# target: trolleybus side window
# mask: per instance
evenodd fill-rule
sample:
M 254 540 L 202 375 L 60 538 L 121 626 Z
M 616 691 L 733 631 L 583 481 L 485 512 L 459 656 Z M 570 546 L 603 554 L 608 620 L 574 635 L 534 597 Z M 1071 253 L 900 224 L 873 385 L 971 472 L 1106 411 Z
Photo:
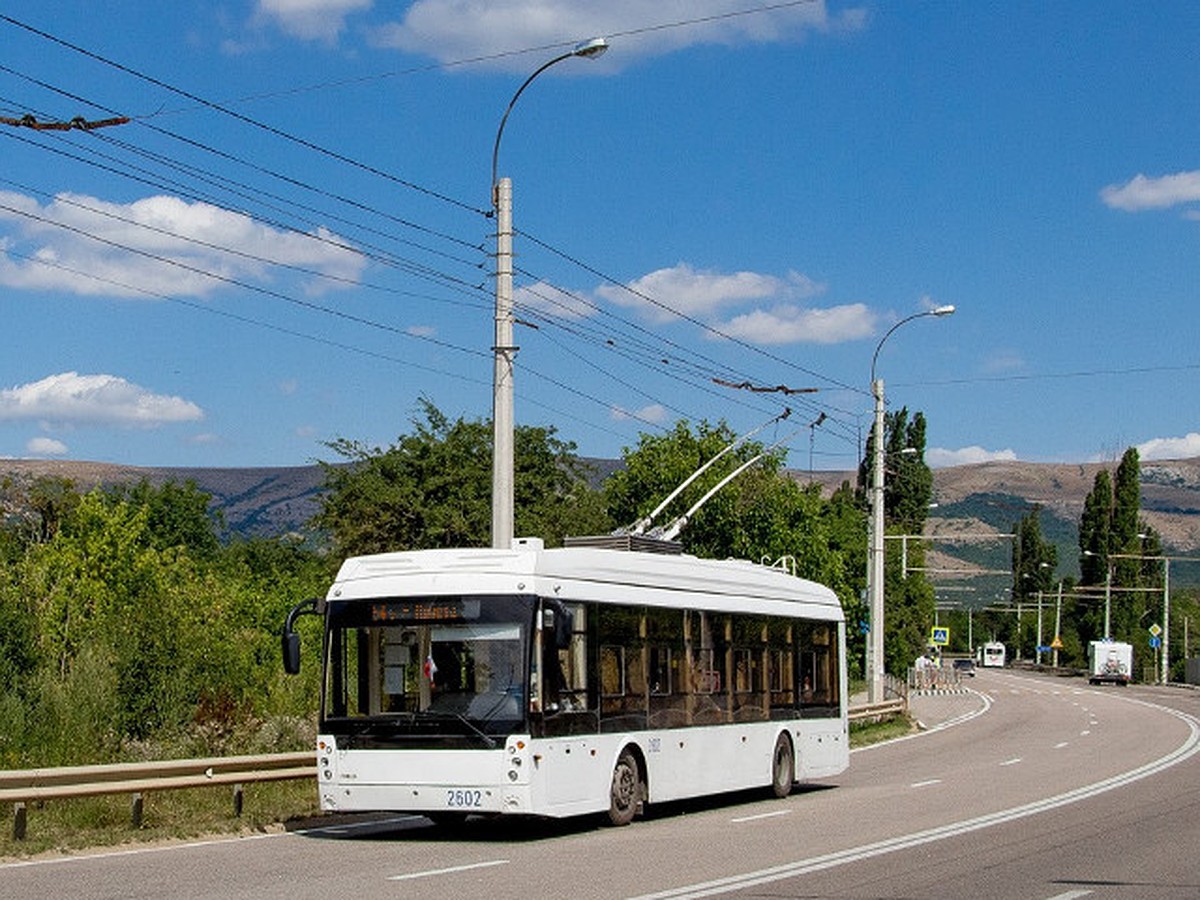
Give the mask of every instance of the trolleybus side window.
M 800 698 L 803 717 L 840 716 L 837 628 L 825 623 L 803 622 L 798 625 L 800 640 Z
M 600 649 L 601 689 L 601 730 L 625 730 L 645 727 L 646 719 L 647 689 L 644 626 L 644 619 L 641 608 L 599 605 L 594 608 Z
M 788 620 L 774 619 L 768 622 L 767 685 L 770 701 L 770 717 L 775 718 L 788 718 L 795 714 L 796 706 L 795 683 L 795 652 L 793 626 Z

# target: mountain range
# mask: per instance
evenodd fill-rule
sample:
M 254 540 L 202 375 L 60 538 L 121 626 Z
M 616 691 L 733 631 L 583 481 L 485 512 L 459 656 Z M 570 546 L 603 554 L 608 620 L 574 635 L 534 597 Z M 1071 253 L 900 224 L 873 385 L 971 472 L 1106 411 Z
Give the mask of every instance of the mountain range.
M 1058 546 L 1061 574 L 1077 573 L 1077 528 L 1084 501 L 1101 467 L 1115 473 L 1116 463 L 1039 463 L 1003 461 L 934 469 L 934 503 L 925 532 L 932 551 L 925 563 L 932 569 L 956 570 L 964 565 L 998 572 L 1008 568 L 1010 551 L 1004 538 L 987 536 L 1008 534 L 1023 515 L 1040 507 L 1043 535 Z M 210 496 L 229 533 L 251 536 L 274 536 L 303 531 L 318 508 L 325 477 L 320 466 L 241 468 L 160 468 L 65 460 L 0 460 L 0 479 L 19 486 L 44 475 L 68 479 L 81 491 L 97 485 L 145 480 L 153 484 L 190 481 Z M 1200 555 L 1200 458 L 1141 463 L 1142 519 L 1162 536 L 1168 554 Z M 798 481 L 818 481 L 826 494 L 856 475 L 852 472 L 792 471 L 788 473 Z M 601 478 L 619 466 L 619 460 L 588 460 Z M 1178 576 L 1186 582 L 1200 582 L 1200 570 L 1193 575 L 1183 570 L 1200 567 L 1180 565 Z

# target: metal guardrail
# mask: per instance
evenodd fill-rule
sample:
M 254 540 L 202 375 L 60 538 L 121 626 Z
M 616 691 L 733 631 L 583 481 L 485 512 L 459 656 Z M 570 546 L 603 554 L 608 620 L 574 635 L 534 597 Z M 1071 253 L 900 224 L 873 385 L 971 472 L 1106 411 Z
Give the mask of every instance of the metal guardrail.
M 242 785 L 249 783 L 295 779 L 316 776 L 315 751 L 291 753 L 160 761 L 133 763 L 0 771 L 0 803 L 13 803 L 13 840 L 25 839 L 28 803 L 41 801 L 127 793 L 131 795 L 131 818 L 133 827 L 140 827 L 143 808 L 143 792 L 220 785 L 232 785 L 235 816 L 241 814 L 244 793 Z
M 240 816 L 244 797 L 243 784 L 315 777 L 315 751 L 293 753 L 156 761 L 128 764 L 112 764 L 0 771 L 0 803 L 13 803 L 13 839 L 24 840 L 27 829 L 27 809 L 29 803 L 113 794 L 131 794 L 131 821 L 134 828 L 141 827 L 145 792 L 232 784 L 235 815 Z M 903 696 L 877 703 L 849 707 L 848 717 L 851 722 L 875 720 L 907 712 L 907 698 Z
M 852 722 L 878 720 L 886 716 L 899 715 L 907 712 L 907 698 L 900 697 L 895 699 L 880 702 L 858 705 L 848 708 L 848 719 Z

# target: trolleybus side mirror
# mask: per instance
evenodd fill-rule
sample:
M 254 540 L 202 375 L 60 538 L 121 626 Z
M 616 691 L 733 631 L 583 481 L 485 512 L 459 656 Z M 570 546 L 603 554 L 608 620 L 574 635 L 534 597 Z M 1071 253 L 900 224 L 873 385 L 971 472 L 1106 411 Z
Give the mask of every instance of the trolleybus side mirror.
M 295 631 L 295 620 L 302 615 L 319 615 L 324 613 L 324 605 L 323 598 L 309 598 L 295 605 L 289 612 L 286 617 L 281 636 L 282 640 L 282 653 L 284 669 L 287 674 L 292 675 L 298 674 L 300 670 L 300 641 L 299 636 Z
M 294 632 L 283 632 L 282 639 L 283 665 L 286 674 L 293 675 L 300 674 L 300 644 L 299 635 Z

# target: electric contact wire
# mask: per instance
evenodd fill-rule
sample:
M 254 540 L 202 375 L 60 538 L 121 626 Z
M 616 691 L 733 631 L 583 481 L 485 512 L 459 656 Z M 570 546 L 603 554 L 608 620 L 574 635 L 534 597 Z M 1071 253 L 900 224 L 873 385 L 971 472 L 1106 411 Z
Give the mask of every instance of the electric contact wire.
M 182 197 L 209 204 L 215 207 L 249 219 L 362 257 L 457 290 L 464 294 L 479 293 L 483 284 L 468 282 L 458 277 L 403 257 L 396 256 L 385 248 L 372 244 L 351 245 L 318 232 L 305 231 L 285 221 L 265 217 L 249 210 L 233 207 L 215 197 L 171 179 L 164 179 L 150 171 L 104 154 L 93 154 L 114 163 L 109 165 L 67 151 L 60 147 L 52 147 L 18 135 L 0 133 L 11 139 L 28 143 L 37 148 L 160 190 L 168 190 Z M 330 220 L 340 220 L 352 227 L 367 229 L 359 224 L 331 214 Z M 325 227 L 320 221 L 305 220 L 305 224 L 321 229 Z M 54 196 L 49 193 L 18 184 L 24 189 L 47 196 Z M 283 214 L 286 210 L 261 204 Z M 323 211 L 293 204 L 319 214 Z M 207 173 L 219 182 L 222 176 Z M 247 192 L 254 190 L 248 186 L 243 186 Z M 92 153 L 91 148 L 83 148 L 85 152 Z M 248 192 L 242 198 L 252 199 Z M 119 167 L 127 167 L 138 175 Z M 190 239 L 179 235 L 181 241 Z M 277 196 L 259 191 L 266 196 Z M 4 179 L 9 184 L 17 183 Z M 290 202 L 280 197 L 281 202 Z M 402 243 L 404 239 L 394 238 Z M 384 232 L 376 232 L 386 237 Z M 82 149 L 71 145 L 76 150 Z
M 49 40 L 138 78 L 142 79 L 208 107 L 260 128 L 313 150 L 324 153 L 340 161 L 447 201 L 448 197 L 347 157 L 231 110 L 119 63 L 4 15 L 0 13 L 0 19 Z M 526 233 L 526 237 L 550 251 L 621 288 L 669 312 L 742 347 L 805 372 L 810 375 L 852 390 L 854 389 L 780 358 L 748 343 L 728 335 L 641 292 L 606 276 L 598 270 Z M 325 194 L 340 201 L 381 214 L 348 198 L 328 193 L 279 173 L 264 169 L 250 162 L 151 125 L 146 125 L 158 132 L 255 169 L 272 177 L 279 178 L 299 187 Z M 408 227 L 420 227 L 406 220 L 389 217 Z M 475 212 L 483 212 L 457 201 L 452 201 L 457 205 Z M 8 71 L 20 77 L 29 77 L 0 65 L 0 70 Z M 33 79 L 37 83 L 53 91 L 58 89 Z M 432 231 L 442 238 L 454 239 L 447 235 Z
M 339 161 L 470 211 L 490 217 L 492 210 L 485 211 L 409 181 L 259 121 L 122 64 L 1 13 L 0 19 L 50 41 L 199 104 Z M 739 346 L 817 378 L 851 391 L 862 391 L 777 356 L 723 332 L 608 276 L 530 235 L 525 236 L 552 252 L 626 291 Z M 616 33 L 620 35 L 633 35 L 805 5 L 813 0 L 790 0 L 768 6 L 676 21 Z M 212 148 L 203 147 L 246 165 L 254 165 Z M 153 126 L 147 126 L 175 138 L 180 137 Z M 335 199 L 354 205 L 354 201 L 334 195 Z M 318 188 L 294 182 L 298 186 L 321 192 Z M 420 227 L 404 220 L 398 220 L 409 227 Z M 274 177 L 288 178 L 277 173 L 266 172 Z
M 339 310 L 335 310 L 276 291 L 251 284 L 175 260 L 115 242 L 78 228 L 0 203 L 0 210 L 74 233 L 99 243 L 184 270 L 223 283 L 335 317 L 469 355 L 491 359 L 493 355 L 412 332 Z M 525 372 L 564 391 L 610 410 L 615 409 L 614 405 L 582 390 L 527 367 Z M 657 429 L 662 427 L 635 413 L 624 411 L 627 417 Z
M 483 387 L 490 386 L 489 382 L 448 370 L 429 366 L 402 358 L 293 329 L 263 320 L 181 298 L 155 292 L 133 285 L 78 270 L 63 264 L 9 250 L 9 256 L 92 280 L 107 285 L 186 307 L 192 310 L 225 318 L 339 350 Z M 538 407 L 559 417 L 577 422 L 587 427 L 618 437 L 625 437 L 622 433 L 532 398 L 523 398 L 523 403 Z M 589 398 L 594 402 L 604 405 L 598 398 Z
M 639 290 L 635 289 L 574 256 L 522 230 L 520 235 L 554 255 L 578 267 L 609 284 L 656 307 L 696 326 L 706 332 L 773 361 L 848 391 L 859 393 L 868 393 L 862 389 L 854 387 L 785 359 L 741 339 L 728 334 Z
M 278 292 L 270 291 L 233 279 L 227 279 L 197 267 L 182 265 L 186 269 L 204 275 L 226 281 L 250 290 L 256 290 L 289 302 L 298 303 L 310 309 L 348 318 L 360 324 L 396 331 L 396 328 L 359 316 L 353 316 L 328 309 L 315 304 L 306 303 Z M 98 210 L 85 204 L 63 201 L 96 214 L 108 217 L 170 237 L 216 250 L 272 264 L 280 264 L 275 261 L 207 242 L 201 241 Z M 618 407 L 614 404 L 601 400 L 532 369 L 526 369 L 532 375 L 611 410 Z M 90 237 L 117 248 L 136 253 L 142 252 L 134 248 L 104 239 L 81 229 L 68 228 L 68 230 Z M 399 332 L 411 337 L 416 337 L 466 352 L 472 352 L 466 349 L 407 332 Z M 635 413 L 623 410 L 626 416 L 653 427 L 660 427 L 653 422 Z M 141 253 L 145 256 L 168 264 L 183 265 L 155 254 Z M 294 266 L 286 266 L 292 269 L 321 277 L 330 277 L 322 273 Z M 29 217 L 52 224 L 59 224 L 43 217 L 31 216 Z M 17 185 L 25 190 L 32 190 L 27 185 Z M 659 402 L 657 398 L 649 398 Z
M 541 311 L 526 308 L 523 314 L 578 339 L 598 346 L 602 351 L 616 354 L 631 363 L 657 374 L 674 380 L 692 389 L 709 394 L 719 399 L 728 401 L 728 394 L 714 390 L 710 385 L 721 382 L 708 371 L 693 369 L 691 376 L 674 370 L 670 364 L 672 360 L 660 359 L 661 354 L 638 354 L 624 349 L 611 340 L 588 335 L 556 317 L 548 315 Z M 688 418 L 695 418 L 613 374 L 611 370 L 576 353 L 574 359 L 597 370 L 605 377 L 668 409 L 672 409 Z M 549 342 L 566 350 L 564 343 L 554 339 L 539 328 L 539 334 Z M 765 412 L 761 405 L 745 403 L 739 405 Z
M 257 164 L 228 152 L 135 118 L 133 122 L 157 134 L 183 144 L 245 167 L 294 186 L 373 214 L 408 228 L 475 250 L 481 249 L 476 245 L 460 238 L 374 208 L 359 201 L 351 199 Z M 84 98 L 4 65 L 0 63 L 0 72 L 5 72 L 72 100 L 112 113 L 117 112 L 97 102 Z M 484 216 L 490 215 L 459 203 L 458 205 Z M 6 18 L 0 13 L 0 20 Z
M 720 384 L 722 380 L 706 375 L 688 377 L 669 366 L 660 366 L 656 356 L 653 361 L 622 349 L 610 341 L 599 341 L 577 332 L 571 327 L 551 317 L 527 312 L 530 318 L 539 319 L 551 327 L 594 345 L 603 351 L 616 354 L 627 361 L 661 376 L 674 380 L 694 390 L 708 394 L 722 401 L 730 402 L 729 393 L 713 390 L 712 383 Z M 811 412 L 826 414 L 826 421 L 838 426 L 825 431 L 849 446 L 857 446 L 856 432 L 834 415 L 829 415 L 818 403 L 799 397 L 794 400 Z M 604 376 L 669 409 L 676 409 L 670 404 L 662 401 L 613 374 L 611 370 L 577 353 L 573 353 L 573 359 L 599 371 Z M 737 403 L 740 407 L 754 410 L 760 413 L 768 412 L 771 408 L 763 404 L 743 402 Z M 540 336 L 570 353 L 564 344 L 539 329 Z M 693 419 L 696 417 L 683 412 L 686 418 Z
M 313 142 L 257 120 L 111 59 L 0 12 L 0 20 L 137 79 L 141 80 L 207 108 L 324 156 L 461 209 L 486 216 L 488 212 L 434 190 L 324 147 Z
M 326 210 L 305 204 L 239 181 L 134 145 L 108 135 L 99 135 L 99 139 L 117 146 L 131 154 L 142 156 L 166 168 L 175 170 L 246 200 L 264 196 L 300 210 L 318 215 L 327 220 L 343 223 L 355 228 L 469 267 L 479 269 L 482 264 L 424 244 L 386 232 Z M 151 172 L 111 156 L 96 154 L 130 167 L 134 171 Z M 481 252 L 487 252 L 481 244 L 468 244 L 467 248 Z M 265 208 L 284 213 L 286 209 L 268 204 L 262 204 Z M 372 210 L 376 215 L 382 214 L 377 210 Z M 315 224 L 312 220 L 302 220 Z
M 137 71 L 79 47 L 40 30 L 27 26 L 22 23 L 7 16 L 0 15 L 0 19 L 8 21 L 12 24 L 22 27 L 46 39 L 53 41 L 97 60 L 132 75 L 136 77 L 142 78 L 152 83 L 179 94 L 205 106 L 209 107 L 252 125 L 262 128 L 267 131 L 289 140 L 293 140 L 301 145 L 313 150 L 327 154 L 334 158 L 351 165 L 356 166 L 377 175 L 399 183 L 411 189 L 422 191 L 445 201 L 449 201 L 452 199 L 436 192 L 432 192 L 404 179 L 400 179 L 374 167 L 366 165 L 340 154 L 335 153 L 303 139 L 301 139 L 282 131 L 227 109 L 219 105 L 206 100 L 190 93 L 174 87 L 150 76 L 145 75 Z M 241 163 L 257 169 L 265 174 L 288 181 L 296 186 L 303 187 L 310 190 L 318 190 L 309 185 L 284 176 L 280 173 L 263 169 L 245 161 L 219 151 L 212 148 L 187 139 L 183 139 L 193 145 Z M 708 327 L 682 313 L 654 300 L 645 295 L 641 295 L 650 302 L 655 303 L 661 307 L 681 317 L 689 319 L 702 327 Z M 328 195 L 338 200 L 355 206 L 357 202 L 338 195 Z M 179 135 L 174 135 L 161 129 L 155 129 L 158 131 L 176 139 L 181 139 Z M 399 224 L 420 228 L 413 223 L 403 220 L 398 220 Z M 462 207 L 478 212 L 480 211 L 465 204 L 461 204 L 451 200 Z M 435 232 L 431 232 L 443 238 L 449 238 L 449 236 Z M 378 213 L 378 212 L 358 204 L 362 208 Z M 739 341 L 732 339 L 743 346 L 748 346 Z M 621 285 L 625 290 L 630 290 L 627 286 Z M 554 250 L 548 245 L 544 245 L 547 249 Z M 572 260 L 578 264 L 579 260 Z M 750 349 L 758 350 L 751 346 Z M 717 331 L 710 327 L 710 330 Z M 715 333 L 721 334 L 719 331 Z
M 607 329 L 598 324 L 589 324 L 590 320 L 573 315 L 570 307 L 527 285 L 517 293 L 536 296 L 552 306 L 559 306 L 567 312 L 561 315 L 519 299 L 514 300 L 514 305 L 524 317 L 542 322 L 549 326 L 586 341 L 600 345 L 606 350 L 616 353 L 622 357 L 659 370 L 660 366 L 669 366 L 687 373 L 693 378 L 711 381 L 716 370 L 693 362 L 683 357 L 664 353 L 660 348 L 652 346 L 649 342 L 622 333 L 616 329 Z M 722 376 L 730 370 L 721 369 Z
M 656 372 L 668 374 L 684 383 L 689 383 L 677 373 L 660 367 L 659 362 L 665 366 L 680 365 L 691 372 L 693 377 L 700 378 L 707 382 L 730 382 L 737 378 L 749 384 L 753 379 L 743 373 L 730 377 L 730 369 L 715 363 L 706 366 L 687 360 L 683 354 L 691 354 L 673 341 L 653 335 L 650 331 L 598 305 L 586 298 L 560 287 L 525 270 L 521 270 L 526 276 L 537 279 L 539 283 L 606 318 L 612 319 L 636 331 L 651 335 L 657 342 L 681 350 L 681 355 L 665 355 L 647 341 L 625 336 L 635 346 L 643 349 L 649 362 L 621 349 L 600 326 L 579 329 L 574 321 L 569 325 L 564 323 L 566 319 L 574 320 L 573 308 L 566 303 L 554 300 L 543 292 L 527 286 L 520 289 L 567 311 L 567 316 L 556 316 L 517 301 L 523 315 L 544 321 L 568 333 L 577 334 L 580 340 L 591 340 L 607 349 Z M 852 446 L 858 443 L 857 430 L 843 419 L 855 414 L 829 404 L 798 398 L 796 402 L 813 412 L 824 412 L 835 427 L 825 430 Z M 705 384 L 702 389 L 717 396 L 726 397 Z M 701 359 L 712 362 L 702 354 L 695 354 Z
M 34 195 L 51 198 L 57 203 L 87 212 L 99 217 L 111 220 L 188 244 L 206 248 L 217 252 L 279 268 L 342 285 L 364 288 L 368 290 L 435 301 L 439 299 L 346 276 L 341 276 L 274 259 L 176 232 L 100 209 L 62 195 L 54 195 L 25 184 L 0 177 L 0 183 L 8 184 Z M 325 239 L 324 243 L 357 256 L 365 255 L 353 247 L 340 242 Z M 418 275 L 422 274 L 404 269 L 410 274 Z M 305 232 L 297 232 L 306 237 L 310 237 Z M 474 308 L 482 309 L 484 305 L 480 304 Z M 456 301 L 442 300 L 448 303 Z
M 460 346 L 425 335 L 413 333 L 404 329 L 341 310 L 333 309 L 277 291 L 204 269 L 184 262 L 120 243 L 71 225 L 0 203 L 0 210 L 34 221 L 61 229 L 104 245 L 192 273 L 211 280 L 283 301 L 296 306 L 372 328 L 386 331 L 470 355 L 491 359 L 491 354 L 470 348 Z

